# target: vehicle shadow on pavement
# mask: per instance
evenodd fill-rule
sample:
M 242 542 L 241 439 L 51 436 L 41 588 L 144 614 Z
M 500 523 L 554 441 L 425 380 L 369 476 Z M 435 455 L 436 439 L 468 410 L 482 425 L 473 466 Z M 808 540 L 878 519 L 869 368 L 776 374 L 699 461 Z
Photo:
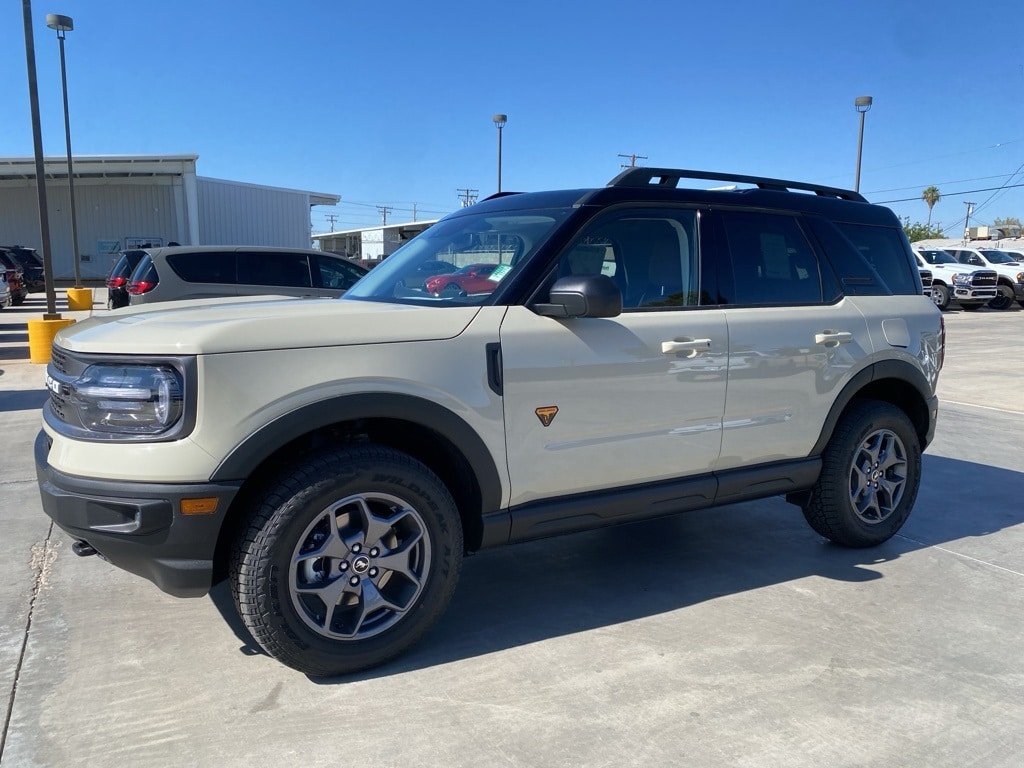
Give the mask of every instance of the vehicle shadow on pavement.
M 12 391 L 0 391 L 0 412 L 7 412 L 33 410 L 41 409 L 50 395 L 46 390 L 14 390 Z
M 1024 508 L 1014 501 L 1024 495 L 1024 473 L 935 456 L 924 456 L 924 484 L 910 519 L 899 535 L 875 549 L 848 549 L 827 543 L 807 526 L 799 509 L 778 497 L 484 551 L 465 560 L 460 582 L 450 607 L 420 644 L 395 661 L 366 672 L 331 678 L 309 678 L 320 685 L 386 677 L 674 611 L 723 597 L 814 576 L 853 584 L 884 578 L 874 566 L 927 547 L 966 538 L 984 536 L 1024 522 Z M 243 644 L 242 653 L 261 653 L 236 614 L 229 590 L 222 584 L 210 596 Z M 971 477 L 969 485 L 954 479 Z

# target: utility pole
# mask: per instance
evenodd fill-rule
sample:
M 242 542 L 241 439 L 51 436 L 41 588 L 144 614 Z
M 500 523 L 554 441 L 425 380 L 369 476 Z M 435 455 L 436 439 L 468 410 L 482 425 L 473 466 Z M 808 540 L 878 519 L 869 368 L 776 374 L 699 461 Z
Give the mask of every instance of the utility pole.
M 460 188 L 456 191 L 460 193 L 460 197 L 462 201 L 462 207 L 467 207 L 475 203 L 477 200 L 479 189 Z
M 970 216 L 973 211 L 974 202 L 964 202 L 967 207 L 967 213 L 965 222 L 965 226 L 964 237 L 965 243 L 970 240 L 970 230 L 969 226 Z
M 334 223 L 337 218 L 337 214 L 326 214 L 326 218 L 329 220 L 330 226 L 330 231 L 334 233 Z
M 392 207 L 386 206 L 376 206 L 377 210 L 382 214 L 382 225 L 386 225 L 388 213 L 392 211 Z
M 416 223 L 417 217 L 417 205 L 414 201 L 412 211 L 412 221 Z
M 638 155 L 634 153 L 625 154 L 619 153 L 618 156 L 622 158 L 628 158 L 630 161 L 628 165 L 624 164 L 625 163 L 621 164 L 621 168 L 631 168 L 636 166 L 636 160 L 638 159 L 645 160 L 649 158 L 645 156 Z

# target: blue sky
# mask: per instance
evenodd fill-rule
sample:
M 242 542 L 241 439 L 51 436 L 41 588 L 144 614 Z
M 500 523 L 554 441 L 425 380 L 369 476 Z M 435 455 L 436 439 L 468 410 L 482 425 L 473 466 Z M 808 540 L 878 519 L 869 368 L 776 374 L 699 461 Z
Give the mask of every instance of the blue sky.
M 197 153 L 200 176 L 340 194 L 340 206 L 313 210 L 313 230 L 348 229 L 380 222 L 377 206 L 391 206 L 390 221 L 436 218 L 459 207 L 459 188 L 477 189 L 483 198 L 495 190 L 497 135 L 491 115 L 504 112 L 502 187 L 518 191 L 603 185 L 620 170 L 621 154 L 647 155 L 640 165 L 748 173 L 853 188 L 858 126 L 854 97 L 874 96 L 865 126 L 861 190 L 873 202 L 887 202 L 900 215 L 924 222 L 929 215 L 920 191 L 933 184 L 944 194 L 931 217 L 953 235 L 962 231 L 967 199 L 978 204 L 971 223 L 1024 214 L 1024 172 L 1024 54 L 1020 0 L 964 2 L 792 0 L 701 3 L 678 0 L 557 0 L 390 2 L 211 0 L 36 0 L 32 5 L 45 155 L 65 154 L 58 43 L 44 21 L 50 11 L 75 18 L 66 43 L 73 148 L 76 155 Z M 33 154 L 21 2 L 9 0 L 0 6 L 0 157 Z

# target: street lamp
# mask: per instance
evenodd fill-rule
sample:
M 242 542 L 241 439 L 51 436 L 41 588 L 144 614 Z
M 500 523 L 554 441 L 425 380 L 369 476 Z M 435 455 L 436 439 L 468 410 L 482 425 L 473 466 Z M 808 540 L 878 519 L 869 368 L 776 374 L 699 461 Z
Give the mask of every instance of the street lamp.
M 74 30 L 72 17 L 56 14 L 47 14 L 46 21 L 47 27 L 56 30 L 60 48 L 61 69 L 67 157 L 71 221 L 72 245 L 74 263 L 75 289 L 81 288 L 76 212 L 73 179 L 73 168 L 69 114 L 64 43 L 65 39 L 65 32 Z
M 860 177 L 861 171 L 861 160 L 863 140 L 865 113 L 870 110 L 873 100 L 871 96 L 861 96 L 855 98 L 854 104 L 856 111 L 860 113 L 860 120 L 857 153 L 855 183 L 854 191 L 859 192 Z
M 497 129 L 498 133 L 497 166 L 497 193 L 501 192 L 502 155 L 502 130 L 507 122 L 507 115 L 503 114 L 494 114 L 493 121 Z

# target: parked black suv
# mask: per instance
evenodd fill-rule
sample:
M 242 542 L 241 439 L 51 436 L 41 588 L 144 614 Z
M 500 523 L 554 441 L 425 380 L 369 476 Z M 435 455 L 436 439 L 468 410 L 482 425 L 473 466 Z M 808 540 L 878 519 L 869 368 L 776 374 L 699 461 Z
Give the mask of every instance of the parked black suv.
M 34 249 L 16 246 L 0 246 L 1 250 L 23 268 L 25 287 L 29 293 L 45 291 L 45 272 L 43 263 Z

